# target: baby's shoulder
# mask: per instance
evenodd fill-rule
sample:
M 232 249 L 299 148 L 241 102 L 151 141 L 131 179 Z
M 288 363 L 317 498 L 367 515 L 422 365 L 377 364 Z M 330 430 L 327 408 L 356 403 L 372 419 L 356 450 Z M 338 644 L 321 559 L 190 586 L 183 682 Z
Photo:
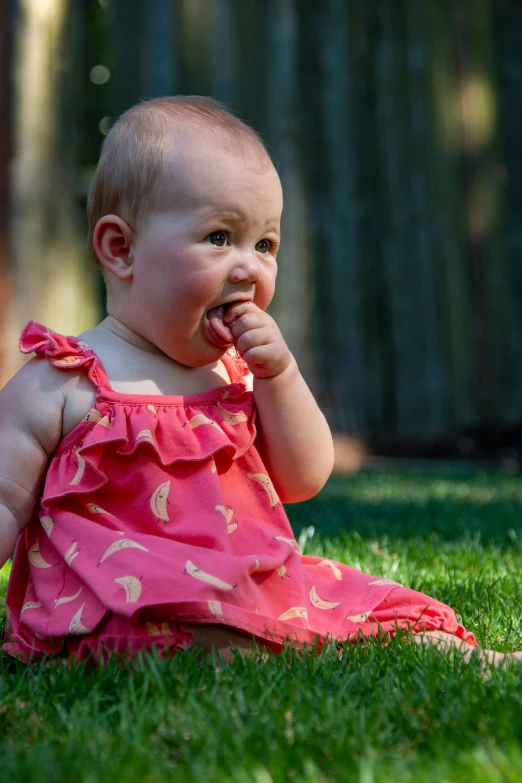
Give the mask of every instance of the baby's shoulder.
M 8 421 L 22 429 L 38 430 L 52 452 L 59 441 L 78 424 L 95 403 L 96 391 L 91 381 L 80 371 L 63 372 L 47 361 L 37 357 L 33 357 L 27 361 L 7 383 L 0 392 L 0 424 Z
M 65 401 L 65 393 L 59 371 L 48 363 L 35 357 L 26 362 L 5 385 L 0 392 L 0 425 L 4 433 L 11 428 L 15 431 L 26 432 L 35 435 L 49 453 L 54 449 L 61 435 L 62 418 Z
M 17 400 L 19 401 L 26 400 L 37 406 L 52 407 L 63 405 L 63 374 L 48 362 L 37 357 L 32 357 L 9 379 L 0 392 L 1 398 L 4 404 Z

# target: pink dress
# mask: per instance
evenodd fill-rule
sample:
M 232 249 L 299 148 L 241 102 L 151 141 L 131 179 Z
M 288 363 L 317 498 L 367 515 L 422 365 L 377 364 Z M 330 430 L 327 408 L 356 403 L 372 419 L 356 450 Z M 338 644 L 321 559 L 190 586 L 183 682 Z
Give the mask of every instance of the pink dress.
M 329 637 L 342 641 L 408 627 L 415 631 L 441 629 L 475 645 L 475 637 L 461 626 L 450 608 L 423 594 L 326 558 L 300 555 L 290 524 L 261 458 L 256 439 L 256 412 L 252 393 L 245 386 L 246 364 L 231 352 L 223 358 L 232 383 L 202 394 L 187 396 L 126 395 L 112 390 L 101 362 L 87 344 L 75 337 L 63 336 L 31 320 L 22 332 L 20 347 L 65 372 L 82 370 L 96 387 L 96 403 L 81 422 L 59 444 L 49 462 L 36 513 L 18 539 L 7 596 L 8 624 L 4 649 L 26 661 L 47 654 L 83 657 L 104 655 L 107 651 L 134 652 L 155 645 L 161 654 L 190 645 L 194 635 L 186 623 L 223 623 L 265 641 L 277 652 L 285 639 L 300 645 Z

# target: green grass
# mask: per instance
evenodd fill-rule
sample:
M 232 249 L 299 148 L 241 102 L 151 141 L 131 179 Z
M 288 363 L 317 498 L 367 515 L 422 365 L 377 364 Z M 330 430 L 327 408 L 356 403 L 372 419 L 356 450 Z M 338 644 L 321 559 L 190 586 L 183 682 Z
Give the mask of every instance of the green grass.
M 386 648 L 372 641 L 346 646 L 342 662 L 331 647 L 319 654 L 287 650 L 267 661 L 237 658 L 220 669 L 198 651 L 183 652 L 167 662 L 150 655 L 122 667 L 113 665 L 94 671 L 60 665 L 28 667 L 0 653 L 0 778 L 7 781 L 80 781 L 84 782 L 229 781 L 243 783 L 356 781 L 362 783 L 401 781 L 520 781 L 522 777 L 522 670 L 481 672 L 476 661 L 466 665 L 458 656 L 446 656 L 397 638 Z M 350 563 L 373 574 L 388 576 L 450 603 L 483 645 L 503 650 L 522 649 L 521 597 L 522 553 L 522 479 L 493 471 L 451 474 L 362 471 L 357 477 L 333 478 L 315 500 L 287 508 L 297 535 L 311 526 L 316 531 L 305 542 L 306 554 L 323 555 Z M 0 576 L 0 593 L 5 592 L 6 568 Z

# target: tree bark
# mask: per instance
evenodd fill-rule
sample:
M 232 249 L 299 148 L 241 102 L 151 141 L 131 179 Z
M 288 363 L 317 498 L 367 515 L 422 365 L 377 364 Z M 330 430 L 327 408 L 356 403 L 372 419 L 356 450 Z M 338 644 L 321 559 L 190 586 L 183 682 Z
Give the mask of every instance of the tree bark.
M 9 338 L 11 367 L 18 368 L 24 361 L 17 351 L 19 334 L 29 319 L 41 322 L 58 332 L 76 334 L 93 325 L 98 315 L 94 292 L 95 278 L 86 261 L 85 244 L 79 226 L 79 207 L 76 203 L 75 190 L 76 177 L 74 120 L 77 102 L 81 100 L 82 86 L 75 69 L 75 20 L 66 0 L 21 0 L 15 47 L 15 89 L 13 191 L 11 221 L 14 267 L 14 305 L 10 321 Z
M 12 91 L 11 87 L 12 35 L 12 3 L 8 0 L 0 0 L 0 387 L 3 386 L 12 373 L 8 357 L 8 325 L 12 303 L 12 274 L 8 217 L 10 200 L 9 166 L 12 152 L 12 130 L 11 123 Z

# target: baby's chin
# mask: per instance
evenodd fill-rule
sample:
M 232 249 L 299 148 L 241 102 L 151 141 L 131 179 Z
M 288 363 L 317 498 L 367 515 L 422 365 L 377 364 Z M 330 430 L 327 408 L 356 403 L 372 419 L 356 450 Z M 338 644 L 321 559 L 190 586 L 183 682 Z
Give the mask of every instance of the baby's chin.
M 205 339 L 205 344 L 200 348 L 188 351 L 181 352 L 177 350 L 165 351 L 163 352 L 179 365 L 187 369 L 196 369 L 217 363 L 231 346 L 218 347 Z
M 230 349 L 232 343 L 222 344 L 216 344 L 209 331 L 209 324 L 208 319 L 204 318 L 194 323 L 188 328 L 180 329 L 177 323 L 170 329 L 155 330 L 149 329 L 146 337 L 158 350 L 177 364 L 186 369 L 195 369 L 214 364 Z

